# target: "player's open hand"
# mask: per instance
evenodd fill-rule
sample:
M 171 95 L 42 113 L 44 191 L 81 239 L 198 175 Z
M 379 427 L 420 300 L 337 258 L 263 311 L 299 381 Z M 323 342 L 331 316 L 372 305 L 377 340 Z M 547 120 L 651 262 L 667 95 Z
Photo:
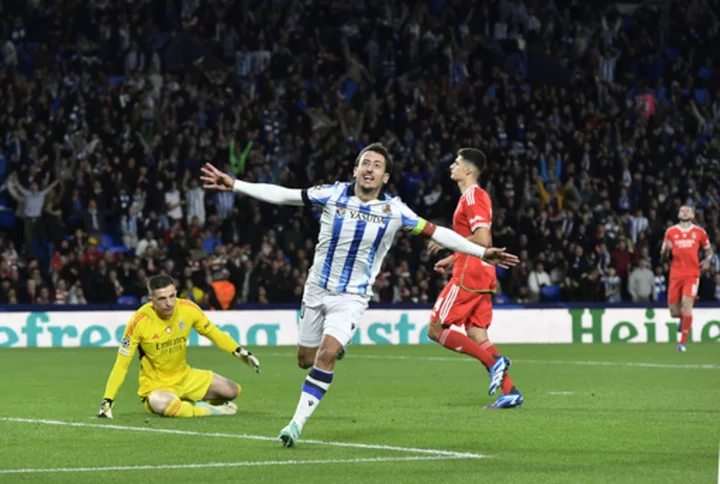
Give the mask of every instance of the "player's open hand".
M 433 255 L 445 249 L 446 248 L 439 244 L 434 241 L 430 241 L 428 245 L 428 246 L 427 250 L 429 254 Z
M 256 373 L 260 373 L 260 363 L 258 359 L 251 353 L 247 350 L 241 347 L 240 347 L 232 354 L 252 368 Z
M 438 261 L 434 266 L 434 270 L 440 274 L 444 274 L 448 270 L 452 268 L 454 261 L 454 256 L 451 255 Z
M 101 403 L 100 409 L 98 413 L 96 414 L 96 418 L 100 418 L 111 419 L 113 418 L 112 411 L 113 404 L 113 400 L 109 399 L 103 399 Z
M 512 254 L 506 252 L 506 248 L 502 248 L 490 247 L 485 250 L 483 260 L 490 264 L 498 266 L 506 269 L 519 263 L 518 257 Z
M 203 183 L 203 188 L 209 190 L 211 189 L 223 191 L 233 191 L 234 182 L 231 176 L 220 171 L 210 163 L 206 163 L 201 169 L 202 175 L 200 178 Z

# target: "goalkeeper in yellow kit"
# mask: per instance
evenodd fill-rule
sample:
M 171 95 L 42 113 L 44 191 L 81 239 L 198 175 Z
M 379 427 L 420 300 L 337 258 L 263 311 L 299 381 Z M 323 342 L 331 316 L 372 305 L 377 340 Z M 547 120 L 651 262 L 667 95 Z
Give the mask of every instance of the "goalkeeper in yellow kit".
M 212 372 L 190 368 L 186 360 L 186 349 L 191 327 L 209 339 L 222 350 L 240 359 L 259 373 L 259 362 L 256 357 L 239 345 L 234 339 L 211 323 L 200 308 L 193 302 L 176 298 L 176 290 L 172 277 L 159 275 L 149 279 L 148 288 L 151 302 L 141 307 L 133 316 L 126 327 L 114 366 L 107 383 L 98 418 L 111 418 L 115 397 L 125 378 L 135 351 L 139 353 L 141 367 L 139 377 L 139 394 L 147 410 L 153 413 L 170 417 L 193 417 L 215 415 L 234 415 L 238 407 L 232 402 L 241 392 L 241 387 L 236 383 Z

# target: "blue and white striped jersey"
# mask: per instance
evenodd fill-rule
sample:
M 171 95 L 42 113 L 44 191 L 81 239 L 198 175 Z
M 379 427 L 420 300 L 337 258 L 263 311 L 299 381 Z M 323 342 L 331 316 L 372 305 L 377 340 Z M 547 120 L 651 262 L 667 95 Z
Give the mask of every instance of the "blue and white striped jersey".
M 354 183 L 336 183 L 302 190 L 302 196 L 306 205 L 315 207 L 322 211 L 320 218 L 320 230 L 313 263 L 308 276 L 308 283 L 313 283 L 332 292 L 372 295 L 372 286 L 397 232 L 402 229 L 419 235 L 428 223 L 418 216 L 397 197 L 383 196 L 366 204 L 354 195 Z

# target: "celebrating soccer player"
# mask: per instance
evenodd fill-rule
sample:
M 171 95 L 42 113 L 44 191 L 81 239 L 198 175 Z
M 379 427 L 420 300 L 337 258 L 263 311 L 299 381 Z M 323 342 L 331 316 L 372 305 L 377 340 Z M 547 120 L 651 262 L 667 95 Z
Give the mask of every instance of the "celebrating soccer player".
M 210 371 L 193 369 L 186 362 L 187 344 L 191 328 L 209 339 L 224 351 L 238 358 L 258 373 L 260 369 L 258 359 L 238 344 L 233 338 L 216 327 L 196 304 L 190 301 L 176 298 L 177 290 L 171 277 L 160 274 L 149 279 L 148 288 L 151 302 L 141 307 L 127 324 L 114 366 L 108 380 L 98 418 L 111 418 L 115 397 L 125 378 L 133 356 L 137 349 L 140 357 L 139 394 L 149 412 L 169 417 L 194 417 L 214 415 L 234 415 L 238 407 L 232 402 L 241 392 L 241 387 L 236 383 Z
M 680 208 L 678 215 L 679 223 L 667 229 L 661 249 L 661 258 L 665 257 L 668 253 L 672 254 L 668 295 L 668 305 L 672 318 L 681 318 L 679 329 L 681 336 L 680 342 L 677 348 L 677 352 L 685 352 L 688 338 L 693 320 L 692 311 L 698 288 L 700 273 L 699 248 L 703 247 L 705 256 L 702 262 L 702 269 L 708 269 L 713 253 L 706 231 L 702 228 L 693 224 L 694 212 L 690 206 L 685 205 Z
M 441 273 L 452 268 L 452 278 L 438 297 L 431 312 L 428 336 L 450 350 L 464 353 L 481 361 L 490 373 L 489 395 L 493 395 L 500 386 L 502 394 L 495 403 L 485 408 L 512 408 L 522 404 L 523 398 L 506 372 L 511 362 L 499 353 L 488 337 L 487 330 L 492 322 L 492 298 L 497 285 L 495 268 L 481 260 L 470 258 L 458 251 L 436 263 L 435 270 Z M 486 164 L 485 153 L 473 148 L 462 148 L 458 153 L 456 160 L 450 167 L 451 179 L 456 182 L 462 195 L 453 216 L 453 226 L 455 231 L 475 244 L 488 247 L 492 245 L 491 235 L 492 209 L 490 197 L 478 184 L 479 177 Z M 438 244 L 431 241 L 429 251 L 434 254 L 443 248 Z M 452 325 L 464 326 L 466 334 L 451 329 Z
M 308 189 L 290 189 L 270 184 L 250 183 L 233 179 L 209 164 L 204 167 L 202 179 L 206 189 L 234 190 L 265 202 L 299 206 L 314 206 L 321 210 L 320 231 L 313 262 L 304 291 L 298 334 L 298 364 L 302 369 L 312 368 L 304 382 L 295 414 L 290 422 L 281 432 L 279 437 L 287 447 L 293 446 L 298 440 L 304 425 L 330 387 L 335 363 L 340 353 L 351 340 L 368 305 L 375 279 L 397 232 L 401 229 L 431 239 L 448 248 L 484 259 L 489 263 L 507 266 L 516 264 L 518 259 L 499 248 L 486 248 L 468 241 L 451 230 L 436 226 L 419 217 L 398 198 L 384 194 L 383 187 L 392 173 L 392 160 L 386 148 L 378 142 L 365 147 L 356 158 L 353 182 L 319 186 Z

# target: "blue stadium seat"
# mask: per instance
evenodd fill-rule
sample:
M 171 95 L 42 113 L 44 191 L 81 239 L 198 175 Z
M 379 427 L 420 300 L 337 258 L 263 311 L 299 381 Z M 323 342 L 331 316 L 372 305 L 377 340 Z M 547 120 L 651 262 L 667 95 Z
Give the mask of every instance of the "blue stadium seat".
M 709 96 L 709 91 L 705 89 L 699 89 L 695 90 L 694 95 L 696 102 L 701 105 L 704 104 Z
M 108 233 L 104 233 L 103 236 L 102 241 L 99 241 L 102 246 L 106 248 L 110 247 L 114 245 L 112 235 Z
M 499 305 L 508 304 L 511 302 L 509 297 L 507 295 L 501 294 L 496 294 L 494 297 L 494 304 Z
M 125 254 L 129 251 L 128 248 L 123 245 L 114 245 L 109 247 L 108 247 L 110 251 L 113 255 L 117 253 Z
M 214 250 L 216 246 L 221 244 L 221 241 L 211 236 L 203 241 L 203 249 L 209 254 L 213 254 Z
M 109 75 L 108 80 L 112 85 L 116 87 L 120 84 L 126 81 L 126 78 L 123 76 L 110 76 Z
M 117 304 L 122 305 L 132 305 L 137 306 L 139 303 L 137 297 L 133 296 L 120 296 L 117 300 Z
M 665 54 L 667 57 L 669 61 L 673 61 L 680 55 L 680 51 L 676 49 L 669 48 L 665 50 Z
M 542 287 L 541 292 L 541 299 L 544 301 L 554 301 L 559 299 L 560 295 L 560 288 L 555 285 L 548 285 Z

